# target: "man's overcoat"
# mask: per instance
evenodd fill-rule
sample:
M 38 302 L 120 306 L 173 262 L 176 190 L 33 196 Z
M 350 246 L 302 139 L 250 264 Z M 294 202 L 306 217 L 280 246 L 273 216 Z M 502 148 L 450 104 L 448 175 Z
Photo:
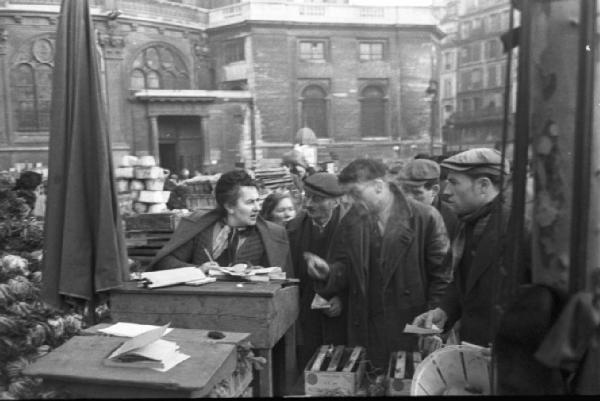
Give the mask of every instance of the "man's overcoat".
M 410 347 L 413 341 L 402 333 L 406 323 L 411 323 L 415 316 L 437 305 L 451 278 L 450 265 L 444 262 L 449 248 L 449 241 L 442 218 L 438 211 L 431 206 L 406 198 L 396 185 L 389 184 L 394 196 L 395 202 L 384 233 L 381 254 L 385 267 L 382 274 L 384 284 L 382 294 L 368 294 L 370 248 L 372 216 L 363 208 L 355 204 L 342 221 L 340 237 L 330 259 L 330 272 L 327 282 L 317 286 L 317 291 L 325 297 L 345 290 L 349 290 L 348 321 L 348 342 L 350 346 L 368 344 L 368 322 L 369 300 L 376 296 L 382 296 L 386 319 L 386 329 L 384 335 L 390 340 L 389 347 Z

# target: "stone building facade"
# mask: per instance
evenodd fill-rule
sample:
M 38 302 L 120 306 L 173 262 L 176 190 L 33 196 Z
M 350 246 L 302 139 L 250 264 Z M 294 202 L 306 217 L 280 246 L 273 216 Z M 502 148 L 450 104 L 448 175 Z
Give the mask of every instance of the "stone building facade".
M 439 41 L 442 36 L 430 3 L 416 0 L 414 5 L 378 7 L 352 5 L 352 0 L 319 4 L 300 1 L 259 1 L 234 2 L 143 0 L 89 0 L 96 31 L 112 142 L 117 161 L 124 154 L 155 154 L 165 168 L 222 171 L 238 163 L 267 158 L 275 159 L 292 148 L 296 131 L 308 126 L 317 134 L 320 160 L 339 158 L 341 164 L 357 156 L 369 156 L 390 159 L 428 149 L 431 110 L 425 92 L 429 81 L 438 74 Z M 22 162 L 47 162 L 52 70 L 54 61 L 54 42 L 60 0 L 0 0 L 0 170 Z

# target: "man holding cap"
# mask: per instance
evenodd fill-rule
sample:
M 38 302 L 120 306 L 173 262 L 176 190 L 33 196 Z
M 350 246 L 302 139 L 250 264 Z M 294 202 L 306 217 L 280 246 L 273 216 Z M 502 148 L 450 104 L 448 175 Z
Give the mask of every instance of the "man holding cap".
M 499 196 L 502 184 L 502 173 L 507 177 L 510 172 L 507 160 L 503 166 L 501 154 L 496 149 L 478 148 L 465 151 L 443 160 L 440 165 L 448 170 L 448 183 L 444 191 L 449 205 L 457 214 L 461 222 L 457 236 L 452 245 L 453 280 L 438 307 L 417 317 L 413 323 L 423 327 L 429 327 L 433 324 L 448 331 L 460 318 L 459 339 L 477 345 L 488 347 L 494 337 L 493 318 L 493 296 L 496 291 L 496 275 L 502 250 L 501 235 L 506 232 L 510 211 L 506 205 L 501 204 Z
M 434 206 L 441 214 L 447 229 L 449 238 L 454 240 L 458 227 L 458 219 L 455 213 L 446 203 L 442 201 L 439 195 L 440 189 L 440 176 L 441 170 L 439 164 L 433 160 L 421 158 L 419 159 L 410 160 L 399 173 L 398 178 L 406 195 L 425 204 Z
M 312 355 L 321 345 L 328 344 L 341 345 L 346 343 L 345 297 L 341 294 L 333 294 L 328 300 L 329 307 L 317 309 L 310 308 L 315 296 L 314 283 L 307 273 L 307 263 L 305 259 L 316 255 L 322 258 L 327 258 L 332 244 L 338 232 L 338 226 L 343 214 L 339 199 L 344 193 L 338 182 L 336 175 L 328 173 L 320 172 L 307 177 L 304 182 L 305 195 L 303 201 L 303 209 L 296 218 L 288 223 L 288 233 L 293 264 L 296 276 L 300 279 L 300 304 L 299 329 L 297 342 L 299 346 L 299 360 L 301 371 L 305 367 Z

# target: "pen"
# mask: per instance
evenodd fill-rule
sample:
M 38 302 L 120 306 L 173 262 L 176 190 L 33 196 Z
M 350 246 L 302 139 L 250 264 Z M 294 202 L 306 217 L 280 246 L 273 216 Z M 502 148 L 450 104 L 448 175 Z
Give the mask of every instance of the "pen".
M 203 249 L 206 255 L 210 261 L 214 263 L 214 261 L 212 257 L 208 251 L 204 246 Z

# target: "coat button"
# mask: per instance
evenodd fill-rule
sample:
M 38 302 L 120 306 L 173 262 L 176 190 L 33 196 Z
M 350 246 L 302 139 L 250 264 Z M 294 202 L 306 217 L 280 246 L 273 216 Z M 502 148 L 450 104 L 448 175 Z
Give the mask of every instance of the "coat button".
M 404 295 L 410 295 L 411 293 L 412 292 L 408 289 L 407 288 L 404 292 Z

